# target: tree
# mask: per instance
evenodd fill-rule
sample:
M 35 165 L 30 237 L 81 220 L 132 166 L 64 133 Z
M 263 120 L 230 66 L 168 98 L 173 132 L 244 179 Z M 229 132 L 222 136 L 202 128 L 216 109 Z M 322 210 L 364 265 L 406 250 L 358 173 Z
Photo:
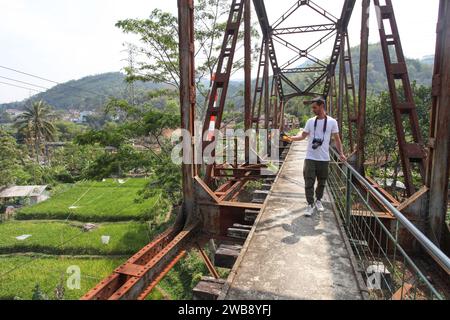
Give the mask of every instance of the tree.
M 0 114 L 0 123 L 11 123 L 13 120 L 11 116 L 5 111 L 1 111 Z
M 7 186 L 13 184 L 26 180 L 28 177 L 27 173 L 23 170 L 23 156 L 21 151 L 14 138 L 10 135 L 4 131 L 0 130 L 0 186 Z
M 52 115 L 49 106 L 42 101 L 34 102 L 30 107 L 25 107 L 25 112 L 16 119 L 15 125 L 19 132 L 25 135 L 27 144 L 32 147 L 35 153 L 37 163 L 39 163 L 39 157 L 43 149 L 43 146 L 46 141 L 53 141 L 56 131 L 54 126 L 51 121 Z
M 124 32 L 139 35 L 142 45 L 135 50 L 141 60 L 138 60 L 134 68 L 125 68 L 128 81 L 151 81 L 157 83 L 163 83 L 179 90 L 179 79 L 178 22 L 176 17 L 172 14 L 155 9 L 148 19 L 128 19 L 119 21 L 116 26 Z M 195 7 L 196 75 L 197 89 L 200 94 L 199 109 L 199 116 L 202 117 L 206 107 L 209 91 L 217 65 L 219 53 L 221 49 L 226 22 L 229 12 L 229 0 L 198 0 Z M 233 73 L 243 67 L 243 58 L 234 62 Z M 241 31 L 239 36 L 238 49 L 243 46 L 243 32 Z M 252 33 L 254 39 L 259 38 L 259 34 L 254 27 Z M 255 44 L 254 58 L 258 57 L 258 48 Z
M 403 175 L 401 171 L 401 160 L 399 152 L 399 147 L 390 97 L 388 92 L 383 92 L 376 96 L 373 95 L 369 97 L 367 104 L 366 149 L 366 159 L 370 162 L 369 170 L 370 174 L 376 177 L 382 177 L 385 183 L 384 187 L 387 187 L 387 179 L 393 179 L 392 185 L 395 186 L 398 180 L 403 180 Z M 419 118 L 419 124 L 424 140 L 429 135 L 430 122 L 431 88 L 426 86 L 420 86 L 413 82 L 412 88 Z M 412 133 L 410 127 L 405 120 L 404 126 L 405 128 L 405 137 L 407 141 L 412 141 Z M 413 173 L 418 187 L 421 183 L 419 174 L 416 169 Z M 401 100 L 404 91 L 399 87 L 399 95 Z M 394 195 L 397 196 L 395 190 L 393 190 Z
M 178 205 L 181 204 L 182 196 L 182 178 L 180 165 L 174 164 L 169 153 L 161 153 L 159 158 L 153 158 L 151 165 L 151 172 L 149 184 L 147 186 L 140 194 L 145 198 L 151 198 L 159 194 L 163 194 L 166 198 L 170 200 L 172 204 Z
M 75 137 L 83 132 L 86 128 L 77 124 L 71 122 L 65 121 L 58 121 L 54 123 L 54 124 L 56 131 L 56 133 L 55 138 L 59 141 L 64 142 L 68 142 L 72 141 Z

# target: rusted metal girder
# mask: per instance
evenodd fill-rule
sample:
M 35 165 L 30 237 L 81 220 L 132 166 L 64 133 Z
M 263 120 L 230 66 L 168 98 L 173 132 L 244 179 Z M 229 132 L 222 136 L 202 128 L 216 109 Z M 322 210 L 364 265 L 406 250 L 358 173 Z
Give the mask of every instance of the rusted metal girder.
M 345 48 L 346 36 L 345 32 L 341 32 L 339 39 L 339 44 L 337 48 L 339 49 L 339 70 L 338 85 L 339 89 L 338 94 L 338 106 L 337 119 L 338 125 L 340 129 L 338 134 L 343 142 L 343 128 L 344 106 L 345 90 L 346 92 L 345 85 L 345 76 L 346 78 L 345 62 L 344 58 L 345 54 Z
M 284 28 L 280 28 L 274 29 L 272 34 L 276 36 L 277 35 L 289 34 L 304 33 L 312 32 L 325 31 L 335 31 L 336 29 L 336 24 L 334 23 L 327 23 L 329 24 L 324 24 L 305 26 L 292 27 Z
M 195 182 L 196 168 L 194 164 L 194 153 L 187 152 L 184 156 L 182 170 L 184 203 L 174 227 L 165 232 L 131 258 L 124 264 L 116 269 L 114 273 L 103 281 L 84 296 L 81 300 L 144 300 L 157 284 L 184 255 L 191 244 L 190 242 L 198 231 L 199 218 L 196 212 Z M 194 135 L 195 106 L 196 102 L 195 81 L 194 46 L 194 6 L 192 0 L 178 0 L 179 15 L 179 28 L 184 31 L 180 35 L 179 47 L 180 53 L 180 92 L 181 122 L 182 128 Z M 187 147 L 193 148 L 193 141 L 188 141 Z
M 195 119 L 196 97 L 195 72 L 195 57 L 194 46 L 195 42 L 194 35 L 194 5 L 193 0 L 186 1 L 178 0 L 178 8 L 179 30 L 183 30 L 179 36 L 179 48 L 180 56 L 179 60 L 180 68 L 180 101 L 181 123 L 181 128 L 190 133 L 192 137 L 195 135 Z M 183 201 L 183 216 L 188 220 L 195 220 L 195 205 L 194 178 L 197 174 L 197 167 L 195 164 L 195 159 L 193 150 L 195 150 L 194 139 L 190 141 L 183 141 L 185 147 L 183 156 L 182 171 Z M 188 223 L 196 223 L 196 221 L 185 221 Z M 189 149 L 193 151 L 188 152 Z
M 269 47 L 270 49 L 269 42 L 270 42 L 268 37 L 267 36 L 265 43 L 265 47 L 266 45 L 264 52 L 265 56 L 264 61 L 265 59 L 264 72 L 263 80 L 264 86 L 264 129 L 269 130 L 270 128 L 270 97 L 269 80 L 270 82 L 269 76 L 270 78 L 269 70 L 270 66 L 269 65 L 270 58 Z
M 81 300 L 132 300 L 145 299 L 143 293 L 149 294 L 154 287 L 162 279 L 161 275 L 168 273 L 168 267 L 173 266 L 181 257 L 186 249 L 190 244 L 196 230 L 193 227 L 184 231 L 180 232 L 173 228 L 165 232 L 136 254 L 124 264 L 116 269 L 114 274 L 104 280 L 84 296 Z
M 369 36 L 370 0 L 362 0 L 361 41 L 360 47 L 359 78 L 358 110 L 356 150 L 356 170 L 365 177 L 365 170 L 364 166 L 365 160 L 365 144 L 366 110 L 367 95 L 368 63 Z
M 337 18 L 333 15 L 312 1 L 308 0 L 303 0 L 299 1 L 295 1 L 297 2 L 291 7 L 273 24 L 273 28 L 276 29 L 294 13 L 301 7 L 303 6 L 307 6 L 321 15 L 333 23 L 337 23 Z
M 433 80 L 431 122 L 429 148 L 429 153 L 426 184 L 429 189 L 429 202 L 428 213 L 430 226 L 429 235 L 432 240 L 438 245 L 442 243 L 444 233 L 448 234 L 449 230 L 445 223 L 447 211 L 448 200 L 450 157 L 450 50 L 450 2 L 445 0 L 440 0 L 439 19 L 437 26 L 437 39 Z
M 277 58 L 271 33 L 272 33 L 272 29 L 270 26 L 265 6 L 263 0 L 253 0 L 254 7 L 260 24 L 264 40 L 261 50 L 263 50 L 263 46 L 265 45 L 269 51 L 268 54 L 272 67 L 274 80 L 275 78 L 277 82 L 277 88 L 279 92 L 279 96 L 283 97 L 283 85 L 278 75 L 280 69 Z
M 265 9 L 264 4 L 262 0 L 254 0 L 255 8 L 264 34 L 269 34 L 269 39 L 278 43 L 295 52 L 295 56 L 284 64 L 279 68 L 274 68 L 274 76 L 283 84 L 287 85 L 293 92 L 289 93 L 279 92 L 280 99 L 285 105 L 291 98 L 302 96 L 311 96 L 319 94 L 312 91 L 329 75 L 330 65 L 312 56 L 310 52 L 331 38 L 336 32 L 338 25 L 338 19 L 312 1 L 298 1 L 275 22 L 271 28 Z M 279 27 L 299 9 L 304 6 L 309 7 L 330 21 L 330 23 L 310 26 L 298 26 L 283 28 Z M 280 36 L 308 32 L 324 32 L 328 32 L 306 49 L 302 50 Z M 302 90 L 288 78 L 287 74 L 306 72 L 319 72 L 319 74 L 309 86 Z M 302 58 L 306 58 L 314 64 L 318 64 L 310 69 L 288 68 Z M 341 17 L 341 21 L 347 26 L 351 13 L 351 8 L 345 3 L 345 16 Z M 274 57 L 276 52 L 273 52 Z
M 346 0 L 344 3 L 342 12 L 338 24 L 336 37 L 332 52 L 328 69 L 328 72 L 324 87 L 323 96 L 327 97 L 330 93 L 331 85 L 331 80 L 335 73 L 340 54 L 341 54 L 341 46 L 345 41 L 345 32 L 347 31 L 348 25 L 352 15 L 356 0 Z
M 322 74 L 327 71 L 327 68 L 325 67 L 317 67 L 311 66 L 313 67 L 308 67 L 294 68 L 286 69 L 282 70 L 283 74 L 287 74 L 294 73 L 298 74 L 301 73 L 322 73 Z
M 414 99 L 402 46 L 394 12 L 391 0 L 386 0 L 386 4 L 382 6 L 379 0 L 374 0 L 375 5 L 378 16 L 379 29 L 381 42 L 385 64 L 394 119 L 403 171 L 407 194 L 410 198 L 416 191 L 413 180 L 413 163 L 417 163 L 423 183 L 425 183 L 425 164 L 426 156 L 422 137 L 419 125 L 417 110 Z M 404 123 L 406 119 L 412 132 L 407 132 Z M 406 136 L 412 135 L 412 142 L 408 142 Z M 392 33 L 387 33 L 390 28 Z
M 252 127 L 252 71 L 252 65 L 251 30 L 252 26 L 251 21 L 251 0 L 245 0 L 244 9 L 244 49 L 245 53 L 244 58 L 244 67 L 245 85 L 244 94 L 245 124 L 245 131 L 248 132 Z M 250 141 L 249 137 L 245 137 L 245 162 L 248 164 L 250 161 Z
M 256 75 L 255 85 L 254 96 L 252 104 L 252 127 L 254 125 L 257 132 L 259 129 L 261 116 L 262 110 L 261 112 L 262 106 L 262 100 L 264 88 L 263 84 L 264 82 L 263 76 L 263 71 L 266 64 L 264 58 L 265 60 L 265 47 L 266 49 L 265 43 L 266 39 L 264 38 L 261 45 L 260 56 L 258 62 L 257 77 Z
M 350 152 L 354 152 L 355 145 L 354 144 L 355 140 L 354 127 L 358 120 L 357 109 L 356 90 L 355 79 L 354 75 L 350 42 L 348 32 L 346 32 L 346 39 L 347 51 L 344 55 L 344 59 L 345 89 L 345 99 L 347 116 L 348 134 L 348 140 Z
M 239 31 L 243 16 L 245 0 L 232 0 L 230 12 L 226 26 L 224 38 L 220 54 L 219 54 L 214 82 L 212 87 L 204 124 L 203 129 L 203 136 L 212 129 L 216 130 L 220 130 L 226 101 L 231 74 L 233 67 L 236 47 L 239 36 Z M 212 178 L 213 165 L 208 165 L 206 169 L 205 181 L 209 184 Z M 212 137 L 203 143 L 203 151 L 216 140 Z M 212 152 L 212 156 L 215 157 L 215 152 Z

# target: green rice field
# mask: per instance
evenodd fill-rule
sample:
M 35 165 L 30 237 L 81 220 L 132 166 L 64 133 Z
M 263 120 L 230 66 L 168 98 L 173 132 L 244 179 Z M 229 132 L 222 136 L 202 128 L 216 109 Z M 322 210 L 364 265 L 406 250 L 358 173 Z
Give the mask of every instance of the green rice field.
M 139 201 L 139 191 L 145 188 L 148 180 L 142 179 L 114 180 L 109 179 L 103 182 L 84 182 L 73 185 L 58 186 L 58 191 L 48 200 L 39 204 L 21 209 L 13 219 L 0 224 L 0 300 L 22 299 L 27 300 L 32 299 L 34 288 L 38 285 L 45 298 L 51 300 L 56 299 L 55 289 L 61 284 L 64 288 L 64 300 L 78 299 L 115 270 L 120 265 L 150 242 L 170 225 L 174 217 L 168 215 L 169 205 L 160 197 Z M 181 261 L 153 291 L 148 300 L 166 300 L 191 299 L 191 290 L 207 270 L 197 252 L 192 252 Z M 70 289 L 66 284 L 70 276 L 67 272 L 70 266 L 75 266 L 81 270 L 81 281 L 79 289 Z M 94 229 L 87 231 L 83 228 L 89 223 L 94 225 Z M 109 241 L 104 242 L 105 235 Z
M 162 207 L 161 198 L 159 197 L 143 200 L 139 200 L 139 191 L 143 189 L 147 183 L 147 179 L 130 179 L 119 182 L 118 180 L 109 179 L 103 182 L 85 182 L 79 183 L 56 195 L 44 202 L 20 210 L 16 218 L 22 220 L 42 219 L 51 220 L 55 219 L 60 220 L 72 220 L 88 222 L 96 222 L 111 221 L 109 222 L 136 220 L 149 220 L 155 217 L 155 213 Z
M 63 277 L 64 285 L 68 281 L 71 274 L 67 273 L 69 267 L 74 266 L 78 266 L 81 272 L 79 289 L 70 289 L 65 285 L 65 299 L 70 300 L 79 299 L 88 291 L 104 278 L 108 276 L 115 268 L 127 259 L 108 258 L 106 259 L 84 259 L 53 257 L 26 257 L 17 256 L 15 257 L 0 257 L 0 299 L 5 300 L 18 299 L 31 300 L 34 288 L 38 283 L 43 293 L 47 295 L 49 299 L 55 299 L 54 291 Z
M 138 251 L 150 241 L 156 234 L 156 230 L 151 228 L 148 223 L 132 222 L 99 224 L 96 229 L 87 232 L 83 231 L 82 224 L 78 224 L 53 221 L 10 221 L 0 225 L 0 254 L 35 252 L 60 255 L 131 255 Z M 102 236 L 110 236 L 109 244 L 102 243 Z M 22 241 L 15 238 L 24 235 L 30 235 L 32 236 Z

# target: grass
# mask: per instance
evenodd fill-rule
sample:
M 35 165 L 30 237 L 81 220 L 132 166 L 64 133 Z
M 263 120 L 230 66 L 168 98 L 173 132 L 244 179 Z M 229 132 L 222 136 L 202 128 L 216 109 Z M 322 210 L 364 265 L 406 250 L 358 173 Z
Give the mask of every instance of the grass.
M 109 179 L 104 182 L 81 182 L 68 189 L 57 194 L 47 201 L 25 208 L 19 211 L 16 217 L 19 220 L 47 219 L 48 220 L 74 220 L 86 222 L 113 222 L 135 220 L 152 220 L 160 211 L 164 211 L 167 207 L 159 197 L 138 201 L 139 197 L 138 192 L 146 187 L 147 179 L 130 179 L 121 185 L 117 180 Z
M 100 224 L 97 229 L 87 232 L 83 232 L 82 228 L 82 224 L 68 223 L 53 221 L 10 221 L 0 225 L 0 254 L 20 253 L 32 252 L 59 255 L 132 255 L 141 249 L 153 239 L 161 230 L 155 228 L 147 223 L 134 222 L 120 223 L 112 223 Z M 110 242 L 106 245 L 102 243 L 101 236 L 110 236 Z M 22 242 L 15 238 L 22 235 L 33 235 Z
M 33 290 L 38 283 L 43 293 L 51 300 L 55 299 L 54 290 L 61 282 L 62 276 L 65 289 L 65 300 L 78 300 L 102 280 L 108 276 L 120 265 L 125 262 L 126 258 L 76 258 L 41 256 L 16 256 L 12 257 L 0 256 L 0 300 L 8 300 L 17 299 L 30 300 L 33 294 Z M 147 300 L 183 300 L 192 299 L 192 289 L 200 280 L 202 275 L 208 274 L 206 267 L 196 251 L 192 251 L 175 266 L 151 294 Z M 80 290 L 71 290 L 66 286 L 69 275 L 66 270 L 73 265 L 79 267 L 81 272 Z
M 111 179 L 104 182 L 85 182 L 72 185 L 60 185 L 50 200 L 21 210 L 16 216 L 16 220 L 0 223 L 0 300 L 21 299 L 28 300 L 32 298 L 34 286 L 39 285 L 42 291 L 50 300 L 55 298 L 55 289 L 61 282 L 65 284 L 69 275 L 66 271 L 69 266 L 78 266 L 81 271 L 81 288 L 77 290 L 69 290 L 65 285 L 65 300 L 77 300 L 111 273 L 128 258 L 140 250 L 173 222 L 173 217 L 167 221 L 168 204 L 159 197 L 142 201 L 136 201 L 139 197 L 138 192 L 146 187 L 147 179 L 130 179 L 123 184 Z M 207 274 L 207 269 L 197 252 L 190 252 L 167 276 L 150 295 L 148 299 L 154 300 L 171 299 L 175 300 L 192 298 L 192 289 L 198 282 L 203 274 Z M 96 223 L 97 228 L 89 232 L 84 232 L 82 228 L 86 222 Z M 100 238 L 105 235 L 111 237 L 109 244 L 103 244 Z M 29 238 L 21 242 L 15 238 L 22 235 L 33 235 Z
M 159 286 L 170 296 L 172 300 L 192 300 L 192 290 L 200 281 L 203 275 L 211 276 L 206 266 L 199 253 L 195 250 L 191 250 L 184 259 L 181 260 L 167 275 L 161 282 Z M 227 279 L 230 270 L 217 268 L 217 270 L 222 279 Z M 152 295 L 148 298 L 155 299 L 153 295 L 158 290 L 153 290 Z
M 80 298 L 104 278 L 111 274 L 114 269 L 126 259 L 83 259 L 50 257 L 38 258 L 16 256 L 18 257 L 0 257 L 0 300 L 11 300 L 17 298 L 27 300 L 31 300 L 34 288 L 38 283 L 42 290 L 50 299 L 54 299 L 54 290 L 61 281 L 62 274 L 64 275 L 65 295 L 65 300 L 75 300 Z M 70 275 L 66 270 L 71 266 L 79 266 L 81 273 L 81 281 L 79 290 L 69 290 L 66 285 L 67 280 Z M 16 267 L 20 267 L 12 272 L 6 273 Z

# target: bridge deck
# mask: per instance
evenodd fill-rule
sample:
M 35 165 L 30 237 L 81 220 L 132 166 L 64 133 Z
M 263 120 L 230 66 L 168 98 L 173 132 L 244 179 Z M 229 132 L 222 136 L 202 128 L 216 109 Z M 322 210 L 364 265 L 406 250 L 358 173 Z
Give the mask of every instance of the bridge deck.
M 344 236 L 340 233 L 340 226 L 331 208 L 329 195 L 324 200 L 327 211 L 321 215 L 316 214 L 312 217 L 304 217 L 306 203 L 302 173 L 307 143 L 294 143 L 252 232 L 222 294 L 221 299 L 244 300 L 278 299 L 295 300 L 348 300 L 363 299 L 351 261 L 351 254 L 347 248 Z

